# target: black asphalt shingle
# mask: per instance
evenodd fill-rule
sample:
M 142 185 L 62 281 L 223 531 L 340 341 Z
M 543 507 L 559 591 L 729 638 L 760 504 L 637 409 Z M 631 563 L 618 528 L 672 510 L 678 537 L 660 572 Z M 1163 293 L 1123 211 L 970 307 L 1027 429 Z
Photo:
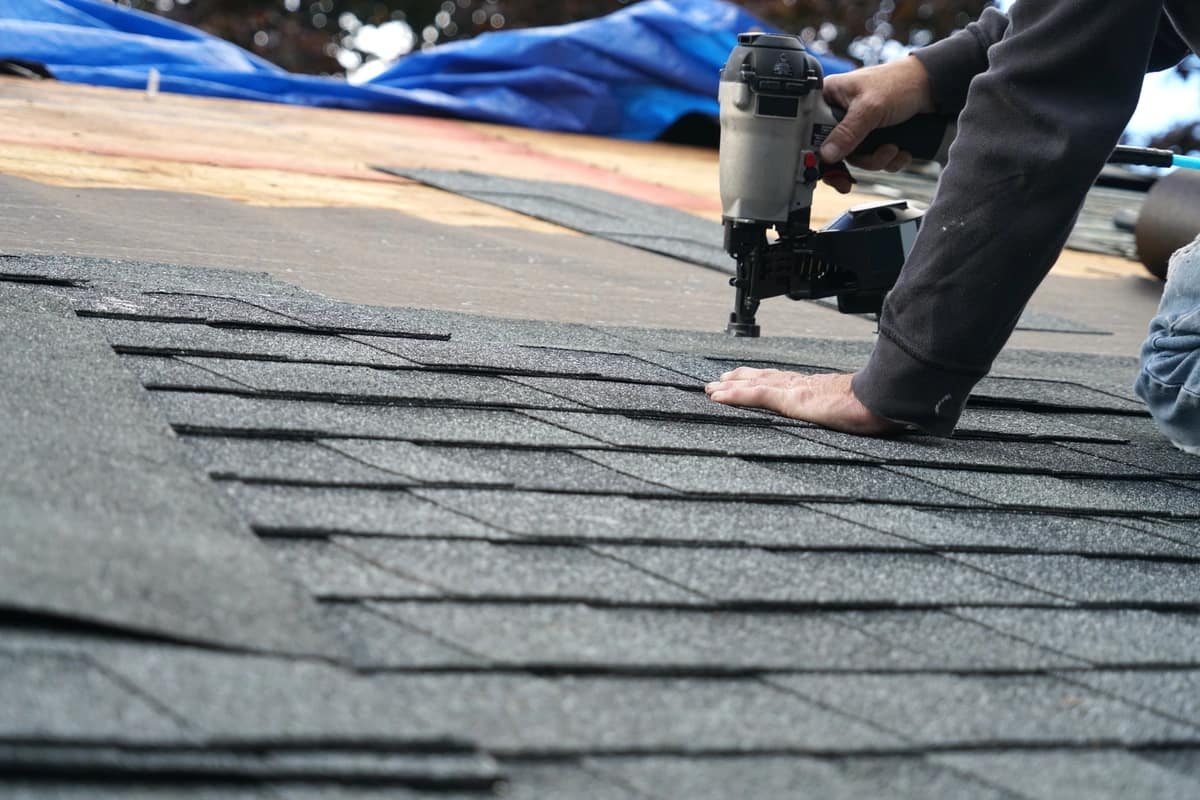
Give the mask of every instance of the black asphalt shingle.
M 323 652 L 326 644 L 310 625 L 316 608 L 266 560 L 246 525 L 218 502 L 212 488 L 195 474 L 177 440 L 155 414 L 143 389 L 85 321 L 74 317 L 62 297 L 0 282 L 0 367 L 7 390 L 0 393 L 0 473 L 5 476 L 0 486 L 0 608 L 69 618 L 165 636 L 258 649 L 308 653 Z
M 540 346 L 527 346 L 487 342 L 423 340 L 372 336 L 351 336 L 356 340 L 425 366 L 473 370 L 506 374 L 540 373 L 573 377 L 602 377 L 616 380 L 667 383 L 689 382 L 688 376 L 654 365 L 635 357 L 623 354 Z
M 468 375 L 420 370 L 395 370 L 356 366 L 197 358 L 188 362 L 263 393 L 288 396 L 302 395 L 336 397 L 354 396 L 362 401 L 369 398 L 384 402 L 454 403 L 461 405 L 480 404 L 561 408 L 575 405 L 497 377 L 485 375 Z
M 299 746 L 176 746 L 172 747 L 44 746 L 21 744 L 0 746 L 0 765 L 17 765 L 21 775 L 42 777 L 29 787 L 30 795 L 14 794 L 6 780 L 5 797 L 42 796 L 36 790 L 66 797 L 227 797 L 223 789 L 264 784 L 260 794 L 235 795 L 280 798 L 279 788 L 293 788 L 281 796 L 309 796 L 316 787 L 389 785 L 389 797 L 431 797 L 395 788 L 407 784 L 421 786 L 442 797 L 442 791 L 489 791 L 499 782 L 495 763 L 486 756 L 463 753 L 386 753 L 365 751 L 361 746 L 324 745 L 314 748 Z M 96 781 L 94 785 L 54 785 L 71 773 Z M 169 792 L 182 787 L 162 784 L 163 776 L 191 783 L 180 795 Z M 160 782 L 138 785 L 149 778 Z
M 984 800 L 1014 800 L 1018 796 L 989 785 L 962 770 L 940 766 L 920 757 L 896 758 L 819 759 L 772 756 L 737 756 L 701 759 L 659 756 L 648 758 L 616 758 L 592 759 L 589 763 L 603 774 L 612 774 L 653 798 L 685 797 L 697 800 L 720 800 L 726 797 L 731 786 L 749 797 L 786 797 L 799 795 L 840 800 L 868 797 L 969 797 Z
M 262 361 L 285 360 L 292 362 L 324 362 L 342 364 L 377 364 L 387 366 L 411 366 L 413 362 L 337 335 L 217 327 L 196 323 L 169 324 L 157 321 L 97 318 L 89 321 L 119 350 L 135 353 L 200 357 L 256 358 Z
M 1106 611 L 1086 610 L 992 608 L 956 609 L 955 614 L 1027 642 L 1097 664 L 1197 664 L 1200 660 L 1200 615 L 1169 613 L 1131 609 Z
M 183 722 L 117 681 L 80 655 L 25 653 L 7 653 L 0 649 L 0 693 L 6 700 L 0 704 L 0 736 L 7 740 L 110 740 L 132 742 L 163 739 L 178 740 L 193 738 L 196 734 Z
M 1144 421 L 1138 420 L 1140 431 L 1146 438 L 1137 440 L 1136 445 L 1115 446 L 1078 442 L 1072 442 L 1065 446 L 1075 451 L 1085 453 L 1108 460 L 1142 469 L 1148 469 L 1160 474 L 1167 473 L 1194 477 L 1200 474 L 1200 467 L 1196 463 L 1196 457 L 1174 448 L 1151 431 L 1146 431 Z M 1129 435 L 1126 431 L 1122 429 L 1122 435 Z M 1119 420 L 1127 424 L 1130 420 Z
M 1027 405 L 1033 407 L 1043 406 L 1124 412 L 1132 414 L 1145 414 L 1145 408 L 1142 403 L 1075 383 L 1052 380 L 1024 379 L 997 377 L 986 377 L 978 383 L 971 394 L 977 404 Z
M 518 800 L 537 800 L 548 797 L 585 797 L 594 800 L 646 800 L 647 796 L 629 788 L 624 781 L 607 777 L 596 770 L 586 768 L 575 759 L 554 764 L 536 761 L 509 762 L 505 764 L 507 774 L 512 779 L 505 788 L 505 796 Z
M 349 662 L 360 669 L 415 668 L 447 668 L 485 665 L 487 660 L 477 644 L 462 645 L 449 640 L 437 625 L 430 630 L 391 618 L 368 604 L 336 602 L 321 604 L 323 622 L 341 647 Z
M 954 434 L 955 438 L 984 438 L 1004 440 L 1100 443 L 1120 443 L 1125 440 L 1121 435 L 1111 432 L 1106 420 L 1097 427 L 1090 427 L 1072 422 L 1063 414 L 1039 414 L 1007 409 L 975 408 L 968 407 L 964 413 Z
M 779 495 L 805 495 L 806 485 L 773 469 L 767 469 L 740 459 L 717 457 L 588 451 L 583 456 L 617 471 L 671 489 L 694 494 Z
M 442 717 L 433 698 L 405 680 L 360 675 L 326 664 L 185 650 L 117 647 L 102 650 L 92 657 L 111 672 L 203 734 L 230 743 L 309 741 L 346 742 L 377 740 L 399 751 L 429 746 L 437 741 L 467 741 L 464 731 L 455 737 L 455 725 Z
M 231 476 L 247 479 L 349 483 L 404 481 L 406 476 L 376 468 L 316 442 L 306 441 L 280 441 L 263 439 L 199 436 L 183 437 L 193 457 L 210 475 Z
M 921 467 L 887 467 L 892 471 L 964 493 L 985 501 L 1003 506 L 1060 509 L 1067 512 L 1116 515 L 1126 512 L 1156 514 L 1166 510 L 1192 516 L 1200 514 L 1200 493 L 1183 486 L 1175 486 L 1164 481 L 1140 480 L 1119 481 L 1092 479 L 1064 479 L 1047 476 L 991 473 L 963 470 L 932 469 Z
M 347 533 L 386 536 L 480 536 L 507 539 L 502 531 L 439 506 L 402 489 L 313 488 L 302 486 L 278 486 L 223 481 L 223 486 L 235 506 L 255 529 L 278 535 L 295 534 Z
M 1160 479 L 1145 481 L 1099 481 L 1095 479 L 1077 479 L 1070 482 L 1083 487 L 1105 493 L 1113 497 L 1120 507 L 1130 510 L 1154 511 L 1167 508 L 1168 513 L 1194 518 L 1200 516 L 1200 482 L 1173 482 Z
M 866 606 L 1055 603 L 1055 596 L 950 561 L 936 554 L 777 552 L 758 550 L 624 546 L 605 546 L 597 549 L 714 599 L 735 604 L 784 603 L 810 605 L 862 605 Z
M 1095 670 L 1065 675 L 1064 679 L 1112 697 L 1117 697 L 1139 708 L 1151 710 L 1165 719 L 1177 721 L 1195 732 L 1200 732 L 1200 672 L 1193 670 L 1171 670 L 1167 669 L 1147 673 L 1126 671 L 1107 671 Z
M 417 445 L 397 440 L 344 438 L 321 441 L 323 446 L 371 467 L 421 483 L 459 483 L 509 485 L 511 481 L 500 473 L 460 457 L 456 449 Z
M 578 599 L 599 602 L 654 603 L 694 603 L 704 599 L 697 593 L 584 547 L 489 543 L 480 541 L 424 541 L 340 536 L 337 543 L 387 568 L 412 576 L 438 587 L 456 597 L 503 598 L 522 600 L 555 599 Z M 370 591 L 369 595 L 385 595 L 384 591 Z
M 859 504 L 815 505 L 833 516 L 867 525 L 938 550 L 983 550 L 997 552 L 1072 553 L 1091 555 L 1120 554 L 1127 555 L 1196 556 L 1200 552 L 1177 533 L 1172 537 L 1169 524 L 1130 518 L 1104 518 L 1031 512 L 1020 513 L 1004 511 L 922 509 L 892 506 L 883 511 L 878 506 Z
M 1196 582 L 1197 561 L 1185 562 L 1068 556 L 999 555 L 991 554 L 954 554 L 953 559 L 985 571 L 1076 602 L 1092 604 L 1125 604 L 1137 606 L 1200 606 L 1200 582 Z
M 924 436 L 909 436 L 885 439 L 873 439 L 814 428 L 793 428 L 788 431 L 816 442 L 883 463 L 912 466 L 927 465 L 949 468 L 956 466 L 972 470 L 988 469 L 1003 472 L 1033 472 L 1050 475 L 1151 475 L 1149 471 L 1075 450 L 1076 442 L 1068 445 L 1051 442 L 1023 441 L 982 441 L 974 439 L 942 439 Z M 1105 450 L 1124 446 L 1123 445 L 1077 445 Z
M 562 183 L 517 179 L 479 173 L 423 169 L 395 169 L 381 165 L 380 170 L 496 205 L 592 235 L 678 258 L 725 272 L 731 271 L 731 261 L 721 246 L 722 234 L 720 225 L 688 213 L 588 187 Z
M 404 489 L 354 489 L 223 482 L 222 486 L 234 505 L 256 530 L 281 535 L 321 534 L 331 532 L 386 536 L 428 537 L 433 536 L 466 536 L 507 539 L 506 533 L 492 526 L 440 506 Z
M 259 798 L 506 797 L 1029 797 L 1190 795 L 1200 778 L 1197 662 L 1197 468 L 1162 442 L 1127 389 L 1129 360 L 1052 353 L 1002 354 L 996 378 L 982 383 L 957 439 L 861 439 L 707 401 L 701 383 L 740 363 L 854 370 L 870 343 L 822 339 L 732 340 L 717 334 L 590 327 L 337 303 L 260 276 L 64 259 L 16 258 L 0 262 L 0 271 L 92 283 L 67 286 L 0 283 L 6 364 L 30 392 L 3 392 L 8 448 L 8 517 L 23 524 L 0 547 L 0 698 L 0 769 L 38 777 L 15 788 L 18 795 Z M 62 778 L 61 769 L 104 770 L 103 785 Z
M 595 444 L 595 440 L 521 415 L 514 411 L 488 409 L 367 405 L 312 401 L 282 400 L 174 392 L 155 393 L 155 404 L 173 425 L 185 431 L 232 431 L 240 434 L 269 436 L 273 434 L 322 438 L 336 437 L 397 439 L 404 441 L 482 444 L 504 444 L 571 447 Z
M 1095 508 L 1096 501 L 1108 499 L 1105 495 L 1095 493 L 1087 494 L 1061 479 L 1038 475 L 1024 475 L 1005 473 L 989 473 L 966 470 L 933 469 L 924 467 L 888 467 L 888 471 L 966 494 L 976 499 L 977 504 L 1015 507 L 1056 508 L 1085 510 Z
M 726 671 L 757 669 L 916 669 L 939 663 L 935 657 L 891 641 L 882 641 L 828 613 L 770 613 L 652 608 L 605 608 L 576 603 L 527 605 L 462 603 L 374 602 L 369 606 L 381 615 L 436 634 L 441 639 L 500 663 L 565 666 Z M 1060 658 L 1046 663 L 1067 666 L 1067 660 Z M 401 651 L 393 659 L 407 658 Z
M 229 743 L 264 743 L 322 737 L 331 744 L 356 736 L 377 738 L 398 752 L 471 739 L 501 756 L 513 753 L 585 753 L 657 751 L 695 752 L 782 748 L 823 752 L 862 748 L 880 749 L 900 745 L 896 737 L 751 678 L 682 678 L 586 677 L 541 678 L 519 673 L 380 674 L 352 675 L 328 666 L 185 651 L 146 653 L 122 648 L 103 651 L 96 656 L 106 667 L 202 731 Z M 290 698 L 304 696 L 302 707 Z
M 448 448 L 426 447 L 426 451 L 436 458 L 462 465 L 464 470 L 483 469 L 501 476 L 505 483 L 522 489 L 623 493 L 660 493 L 662 488 L 624 474 L 597 461 L 592 450 L 579 453 L 557 451 L 517 450 L 497 448 Z
M 1153 764 L 1170 771 L 1177 780 L 1181 777 L 1185 780 L 1186 791 L 1192 791 L 1191 787 L 1200 783 L 1200 748 L 1179 748 L 1147 751 L 1140 753 L 1139 757 Z
M 931 762 L 959 772 L 971 774 L 993 786 L 1003 788 L 1021 797 L 1054 800 L 1114 800 L 1132 797 L 1186 797 L 1200 792 L 1200 783 L 1196 779 L 1156 764 L 1150 758 L 1120 750 L 1105 750 L 1090 752 L 1017 750 L 1008 752 L 938 754 L 930 757 Z
M 930 664 L 937 664 L 942 669 L 954 669 L 966 671 L 998 671 L 1079 667 L 1087 665 L 1081 658 L 1066 655 L 1037 641 L 1029 643 L 1021 641 L 1019 632 L 1003 631 L 1011 635 L 996 635 L 996 629 L 979 624 L 971 614 L 946 611 L 913 611 L 844 612 L 833 615 L 836 621 L 872 637 L 922 654 Z M 963 613 L 977 609 L 958 609 Z M 978 609 L 983 613 L 992 609 Z
M 124 365 L 137 376 L 144 386 L 153 387 L 186 387 L 190 389 L 240 392 L 248 390 L 250 387 L 233 379 L 193 363 L 189 359 L 172 356 L 143 356 L 123 358 Z
M 273 312 L 237 298 L 200 293 L 170 292 L 119 291 L 114 287 L 106 287 L 98 292 L 79 293 L 74 299 L 75 308 L 83 315 L 135 319 L 140 318 L 184 321 L 245 328 L 295 325 L 297 321 L 290 317 Z
M 928 505 L 987 505 L 951 486 L 925 479 L 925 474 L 905 474 L 896 469 L 871 466 L 770 462 L 763 465 L 771 470 L 794 479 L 797 493 L 818 497 L 837 498 L 853 501 L 886 501 L 905 504 Z
M 635 384 L 612 381 L 546 377 L 513 377 L 513 381 L 570 402 L 562 407 L 571 408 L 578 404 L 592 409 L 640 414 L 644 416 L 680 416 L 686 419 L 734 418 L 753 423 L 766 423 L 771 419 L 758 411 L 714 404 L 698 389 L 690 391 L 678 387 L 653 384 Z
M 15 800 L 39 800 L 46 797 L 63 798 L 89 798 L 93 800 L 166 800 L 219 797 L 225 800 L 273 800 L 267 788 L 243 785 L 230 785 L 228 779 L 206 784 L 199 782 L 189 786 L 174 784 L 149 784 L 136 777 L 126 781 L 118 781 L 113 779 L 84 781 L 68 778 L 50 779 L 42 778 L 14 778 L 6 782 L 7 795 Z M 23 749 L 13 749 L 13 763 L 24 765 L 28 762 Z M 412 795 L 400 794 L 400 800 L 408 800 Z M 50 763 L 59 764 L 63 759 L 57 759 Z
M 264 544 L 274 558 L 287 568 L 292 576 L 315 596 L 334 597 L 359 597 L 379 594 L 411 597 L 434 596 L 441 594 L 439 589 L 410 574 L 387 568 L 336 543 L 323 539 L 293 539 L 272 537 L 265 540 Z
M 900 739 L 875 727 L 750 678 L 708 678 L 566 677 L 541 680 L 520 674 L 430 676 L 389 681 L 397 692 L 419 692 L 441 699 L 440 711 L 451 727 L 470 731 L 484 746 L 502 755 L 519 748 L 528 752 L 558 753 L 751 751 L 776 749 L 825 753 L 853 749 L 884 749 L 899 746 Z
M 491 523 L 513 534 L 526 537 L 579 540 L 665 541 L 809 548 L 861 548 L 904 547 L 909 543 L 864 526 L 820 513 L 802 505 L 781 505 L 723 500 L 675 500 L 668 494 L 655 498 L 635 498 L 616 496 L 564 495 L 541 492 L 510 492 L 442 489 L 434 490 L 416 489 L 413 493 L 469 516 L 486 515 Z
M 1140 740 L 1194 742 L 1197 729 L 1102 693 L 1048 676 L 878 675 L 832 676 L 804 675 L 791 677 L 773 676 L 767 679 L 772 684 L 874 724 L 916 745 L 933 746 L 957 745 L 990 746 L 1010 744 L 1069 744 L 1128 743 Z M 941 713 L 945 708 L 955 708 L 954 714 Z
M 569 411 L 524 411 L 526 415 L 593 438 L 609 445 L 642 449 L 701 451 L 746 456 L 776 456 L 800 458 L 831 459 L 844 458 L 843 452 L 795 434 L 801 428 L 742 425 L 735 427 L 712 423 L 628 417 L 618 414 L 604 414 Z

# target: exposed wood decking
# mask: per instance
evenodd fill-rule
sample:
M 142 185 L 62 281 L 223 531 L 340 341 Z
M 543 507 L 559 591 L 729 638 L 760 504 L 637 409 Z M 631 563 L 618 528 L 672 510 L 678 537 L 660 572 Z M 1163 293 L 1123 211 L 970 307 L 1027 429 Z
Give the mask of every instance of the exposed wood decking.
M 58 214 L 66 232 L 75 226 L 60 214 L 120 210 L 122 227 L 106 238 L 98 226 L 87 245 L 65 248 L 82 255 L 210 262 L 266 271 L 347 300 L 470 310 L 495 315 L 713 330 L 721 328 L 730 299 L 725 277 L 679 262 L 588 238 L 532 218 L 377 172 L 370 165 L 460 169 L 535 180 L 573 182 L 719 219 L 717 159 L 714 151 L 677 145 L 627 142 L 455 121 L 159 94 L 0 78 L 0 175 L 37 183 L 48 188 L 7 190 L 11 203 L 31 192 L 48 202 L 55 188 L 117 190 L 117 195 L 79 196 Z M 1031 307 L 1093 323 L 1100 319 L 1116 335 L 1106 337 L 1017 333 L 1014 345 L 1132 355 L 1157 302 L 1158 287 L 1140 265 L 1110 256 L 1065 251 Z M 763 307 L 766 333 L 868 338 L 874 327 L 866 321 L 776 299 Z M 1 230 L 0 245 L 9 251 L 62 252 L 64 243 L 53 236 L 54 218 L 12 223 Z M 855 203 L 876 199 L 860 192 L 846 197 L 818 191 L 813 221 L 821 224 Z M 261 208 L 219 211 L 204 203 L 171 194 L 212 198 Z M 202 241 L 189 241 L 198 214 L 212 217 Z M 409 221 L 389 240 L 387 214 L 397 212 Z M 193 215 L 188 230 L 170 232 L 180 215 Z M 298 216 L 264 213 L 262 208 L 303 209 Z M 312 209 L 346 209 L 324 222 Z M 353 263 L 333 260 L 331 251 L 354 252 Z M 417 222 L 431 224 L 424 237 L 411 229 Z M 495 268 L 487 268 L 486 252 L 496 251 Z

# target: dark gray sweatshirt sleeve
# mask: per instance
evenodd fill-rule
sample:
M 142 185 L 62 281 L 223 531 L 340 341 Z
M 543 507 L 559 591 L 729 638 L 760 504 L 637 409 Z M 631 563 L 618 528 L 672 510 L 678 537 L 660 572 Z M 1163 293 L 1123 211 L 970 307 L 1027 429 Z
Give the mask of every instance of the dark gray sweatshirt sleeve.
M 986 8 L 977 20 L 943 40 L 917 50 L 913 54 L 925 67 L 930 76 L 931 92 L 936 110 L 941 114 L 957 115 L 965 105 L 970 81 L 988 68 L 988 48 L 1002 39 L 1008 25 L 1008 17 L 995 8 Z M 1190 49 L 1177 32 L 1167 16 L 1162 15 L 1157 29 L 1148 70 L 1156 71 L 1175 66 L 1190 53 Z
M 917 50 L 913 54 L 923 65 L 930 76 L 931 92 L 936 111 L 943 114 L 957 115 L 965 104 L 969 85 L 972 79 L 988 67 L 987 49 L 1002 38 L 1008 25 L 1008 17 L 995 8 L 986 8 L 978 20 L 941 41 Z
M 866 367 L 853 378 L 855 395 L 876 414 L 944 436 L 952 433 L 972 387 L 985 374 L 1014 327 L 1022 309 L 1058 256 L 1086 193 L 1134 111 L 1155 38 L 1162 5 L 1150 0 L 1019 0 L 1000 41 L 987 49 L 987 69 L 971 81 L 946 169 L 907 262 L 882 311 L 878 341 Z
M 1160 22 L 1148 67 L 1148 71 L 1157 71 L 1167 69 L 1176 65 L 1184 59 L 1192 50 L 1182 38 L 1173 21 L 1165 13 Z M 1191 30 L 1193 34 L 1200 33 L 1200 30 Z

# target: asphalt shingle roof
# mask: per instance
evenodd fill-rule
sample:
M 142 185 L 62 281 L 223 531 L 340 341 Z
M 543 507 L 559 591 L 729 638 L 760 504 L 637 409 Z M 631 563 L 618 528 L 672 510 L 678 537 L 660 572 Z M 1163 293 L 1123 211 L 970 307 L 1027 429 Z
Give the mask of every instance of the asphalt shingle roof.
M 0 260 L 0 349 L 5 521 L 0 538 L 0 761 L 5 797 L 73 793 L 102 797 L 489 797 L 690 798 L 743 796 L 1048 797 L 1192 796 L 1200 792 L 1200 549 L 1200 468 L 1162 441 L 1125 387 L 1130 360 L 1055 354 L 1006 355 L 978 393 L 956 439 L 864 440 L 705 400 L 699 383 L 740 362 L 852 369 L 864 346 L 812 339 L 727 340 L 718 336 L 512 321 L 445 312 L 351 306 L 250 274 L 79 259 L 11 257 Z
M 478 172 L 377 166 L 378 170 L 588 234 L 731 274 L 735 268 L 722 246 L 724 232 L 720 223 L 675 209 L 587 186 L 551 181 L 512 178 Z M 1144 193 L 1095 187 L 1090 193 L 1082 215 L 1070 237 L 1069 246 L 1082 250 L 1120 255 L 1137 260 L 1132 233 L 1114 230 L 1112 220 L 1115 209 L 1140 210 Z M 935 176 L 912 173 L 874 173 L 867 185 L 868 191 L 890 197 L 904 197 L 924 208 L 931 201 L 938 181 Z M 1065 332 L 1076 334 L 1106 335 L 1106 331 L 1047 312 L 1027 308 L 1017 323 L 1017 330 Z M 833 297 L 815 301 L 836 307 Z

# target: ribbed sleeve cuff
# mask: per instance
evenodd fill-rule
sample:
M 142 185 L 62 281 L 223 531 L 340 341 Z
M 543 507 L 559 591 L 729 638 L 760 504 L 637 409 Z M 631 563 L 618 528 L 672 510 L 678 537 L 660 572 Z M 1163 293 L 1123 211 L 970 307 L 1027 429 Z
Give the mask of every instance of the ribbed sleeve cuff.
M 942 369 L 928 364 L 911 355 L 897 343 L 881 333 L 866 367 L 855 375 L 852 385 L 856 398 L 875 414 L 896 422 L 912 425 L 935 436 L 946 437 L 953 432 L 972 388 L 985 373 L 975 375 Z

